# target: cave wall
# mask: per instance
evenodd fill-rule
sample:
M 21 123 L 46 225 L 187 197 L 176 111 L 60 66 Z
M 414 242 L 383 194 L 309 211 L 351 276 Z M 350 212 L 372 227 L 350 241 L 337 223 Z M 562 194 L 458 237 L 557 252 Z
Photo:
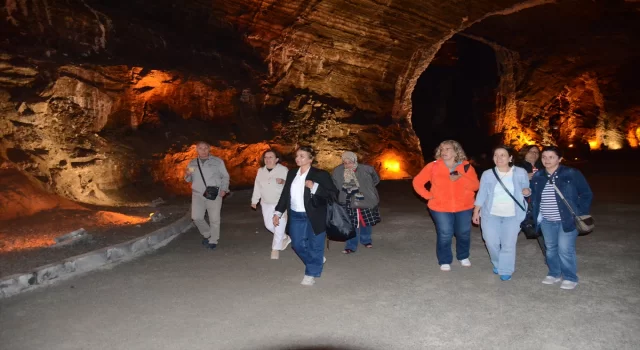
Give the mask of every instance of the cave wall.
M 156 0 L 70 0 L 62 2 L 43 0 L 7 0 L 0 10 L 0 30 L 5 34 L 0 43 L 0 157 L 41 185 L 68 198 L 84 202 L 115 205 L 132 202 L 124 194 L 126 187 L 161 181 L 170 192 L 185 193 L 189 190 L 181 181 L 182 164 L 193 155 L 193 142 L 206 139 L 231 168 L 233 186 L 251 185 L 260 153 L 269 146 L 285 152 L 285 160 L 292 164 L 291 152 L 298 144 L 309 143 L 318 149 L 319 166 L 330 169 L 339 163 L 342 150 L 356 151 L 364 162 L 374 165 L 385 179 L 409 177 L 417 173 L 423 164 L 420 146 L 411 125 L 411 95 L 417 81 L 443 44 L 457 33 L 485 43 L 495 49 L 500 80 L 491 129 L 506 142 L 515 144 L 587 141 L 596 145 L 637 144 L 639 128 L 633 62 L 637 62 L 638 3 L 617 1 L 612 5 L 589 1 L 511 0 L 434 1 L 400 0 L 371 1 L 313 0 L 222 0 L 213 2 Z

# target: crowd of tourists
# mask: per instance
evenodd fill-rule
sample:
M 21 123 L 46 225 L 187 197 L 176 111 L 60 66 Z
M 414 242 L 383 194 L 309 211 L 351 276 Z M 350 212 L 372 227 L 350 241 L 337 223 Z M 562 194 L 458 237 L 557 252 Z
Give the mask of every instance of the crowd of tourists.
M 510 281 L 515 270 L 517 239 L 524 222 L 530 220 L 533 231 L 542 234 L 548 272 L 542 283 L 549 285 L 559 283 L 562 289 L 574 289 L 578 283 L 576 255 L 577 217 L 589 214 L 592 197 L 591 190 L 581 171 L 561 164 L 562 150 L 554 146 L 527 146 L 516 156 L 510 147 L 500 146 L 493 150 L 493 165 L 479 177 L 460 144 L 453 140 L 446 140 L 436 148 L 433 161 L 427 164 L 412 180 L 414 191 L 427 201 L 427 207 L 436 229 L 436 256 L 441 271 L 451 271 L 453 262 L 452 244 L 455 236 L 456 259 L 462 267 L 470 267 L 471 224 L 479 225 L 495 274 L 503 281 Z M 377 186 L 381 179 L 372 166 L 358 162 L 358 156 L 349 150 L 341 155 L 342 163 L 330 173 L 314 166 L 316 155 L 311 146 L 299 146 L 295 154 L 295 168 L 288 169 L 280 163 L 281 156 L 276 150 L 266 150 L 261 157 L 262 166 L 257 170 L 251 202 L 252 209 L 260 207 L 266 229 L 272 233 L 271 259 L 278 259 L 280 252 L 290 244 L 306 268 L 301 284 L 310 286 L 321 276 L 326 259 L 324 255 L 327 226 L 327 207 L 335 202 L 344 208 L 354 233 L 345 243 L 343 254 L 355 254 L 360 246 L 373 249 L 372 228 L 381 221 Z M 197 146 L 198 158 L 189 161 L 184 179 L 192 184 L 192 219 L 203 237 L 202 243 L 206 248 L 216 249 L 220 233 L 220 214 L 222 199 L 229 191 L 229 175 L 222 160 L 210 154 L 210 145 L 201 141 Z M 209 224 L 205 220 L 205 211 L 209 218 Z

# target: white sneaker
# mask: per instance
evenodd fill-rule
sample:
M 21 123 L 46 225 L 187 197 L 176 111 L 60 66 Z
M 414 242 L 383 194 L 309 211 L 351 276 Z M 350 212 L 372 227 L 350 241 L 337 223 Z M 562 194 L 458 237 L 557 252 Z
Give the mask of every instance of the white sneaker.
M 450 271 L 451 269 L 451 268 L 450 264 L 442 264 L 444 265 L 440 265 L 441 272 L 442 271 Z
M 327 260 L 326 257 L 323 257 L 323 264 L 326 263 Z
M 311 286 L 315 284 L 315 279 L 314 277 L 305 275 L 301 283 L 303 285 L 307 286 Z
M 277 250 L 272 250 L 271 254 L 271 258 L 272 260 L 276 260 L 279 259 L 279 251 Z
M 562 289 L 569 290 L 575 289 L 574 288 L 576 287 L 578 283 L 576 282 L 566 280 L 562 281 L 560 288 Z
M 466 259 L 460 260 L 461 265 L 464 267 L 471 267 L 471 263 L 469 259 L 468 258 Z
M 290 236 L 286 236 L 285 242 L 283 246 L 282 250 L 285 250 L 290 243 L 291 243 L 291 239 Z
M 562 280 L 559 276 L 558 278 L 551 276 L 546 276 L 542 281 L 543 284 L 550 285 L 560 282 Z

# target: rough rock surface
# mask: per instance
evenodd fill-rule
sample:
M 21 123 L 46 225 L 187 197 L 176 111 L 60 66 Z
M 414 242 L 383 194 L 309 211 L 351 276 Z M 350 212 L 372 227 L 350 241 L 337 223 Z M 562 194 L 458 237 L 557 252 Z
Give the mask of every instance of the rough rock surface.
M 327 170 L 338 164 L 341 151 L 355 150 L 385 178 L 401 178 L 414 175 L 423 164 L 419 142 L 412 127 L 412 95 L 417 81 L 445 43 L 457 34 L 482 42 L 495 49 L 500 81 L 496 94 L 496 109 L 490 118 L 491 132 L 507 143 L 589 143 L 592 148 L 637 146 L 640 127 L 637 104 L 640 91 L 637 86 L 639 2 L 612 2 L 532 0 L 471 0 L 467 1 L 369 0 L 286 0 L 154 1 L 70 0 L 65 2 L 9 0 L 0 9 L 0 31 L 7 34 L 0 43 L 0 156 L 48 189 L 80 202 L 115 205 L 136 202 L 127 189 L 161 181 L 171 192 L 184 193 L 188 187 L 182 183 L 180 169 L 194 150 L 190 147 L 196 139 L 209 140 L 231 169 L 233 186 L 251 185 L 261 151 L 272 146 L 288 154 L 298 144 L 311 144 L 317 148 L 319 165 Z

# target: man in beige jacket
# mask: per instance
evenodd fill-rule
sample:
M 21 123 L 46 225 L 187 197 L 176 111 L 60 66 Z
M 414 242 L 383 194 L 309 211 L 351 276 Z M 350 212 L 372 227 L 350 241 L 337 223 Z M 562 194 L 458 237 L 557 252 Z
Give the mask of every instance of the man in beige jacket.
M 210 154 L 210 145 L 205 142 L 198 142 L 196 146 L 198 158 L 191 160 L 187 167 L 184 179 L 192 184 L 192 218 L 196 226 L 203 237 L 202 244 L 209 249 L 216 249 L 220 233 L 220 215 L 223 197 L 229 192 L 229 182 L 230 178 L 225 166 L 223 160 Z M 215 200 L 210 200 L 204 197 L 203 194 L 207 186 L 214 186 L 219 187 L 219 194 Z M 205 211 L 208 213 L 209 223 L 204 220 Z

